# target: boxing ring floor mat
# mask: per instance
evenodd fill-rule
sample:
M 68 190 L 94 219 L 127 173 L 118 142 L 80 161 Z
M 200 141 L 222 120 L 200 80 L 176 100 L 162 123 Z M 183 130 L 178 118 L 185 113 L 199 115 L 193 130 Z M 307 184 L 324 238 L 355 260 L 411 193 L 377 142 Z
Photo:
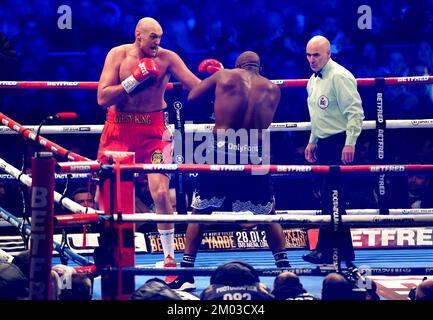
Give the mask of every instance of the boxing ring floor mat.
M 356 257 L 355 264 L 359 267 L 380 267 L 387 268 L 418 267 L 433 267 L 433 249 L 381 249 L 365 250 L 355 250 Z M 273 256 L 269 250 L 262 251 L 242 251 L 220 252 L 201 252 L 198 254 L 195 267 L 212 267 L 217 266 L 229 261 L 240 260 L 250 263 L 253 267 L 268 268 L 275 268 Z M 417 285 L 423 277 L 418 275 L 405 275 L 403 276 L 372 276 L 378 287 L 378 292 L 382 300 L 407 300 L 407 295 L 412 287 Z M 305 289 L 310 293 L 320 297 L 323 277 L 319 276 L 300 276 L 301 281 Z M 302 255 L 309 252 L 306 250 L 292 250 L 288 252 L 290 264 L 295 268 L 313 268 L 316 266 L 302 260 Z M 155 266 L 156 262 L 162 261 L 164 255 L 160 254 L 136 254 L 136 265 Z M 193 293 L 198 296 L 209 284 L 209 277 L 195 277 L 195 281 L 197 288 Z M 94 279 L 94 291 L 93 300 L 101 300 L 101 294 L 100 277 Z M 156 277 L 163 279 L 165 276 L 135 276 L 135 281 L 137 289 L 149 279 Z M 268 287 L 272 289 L 274 277 L 260 277 L 261 282 L 265 283 Z M 174 255 L 179 263 L 182 259 L 182 252 Z M 53 257 L 53 265 L 61 262 L 57 257 Z

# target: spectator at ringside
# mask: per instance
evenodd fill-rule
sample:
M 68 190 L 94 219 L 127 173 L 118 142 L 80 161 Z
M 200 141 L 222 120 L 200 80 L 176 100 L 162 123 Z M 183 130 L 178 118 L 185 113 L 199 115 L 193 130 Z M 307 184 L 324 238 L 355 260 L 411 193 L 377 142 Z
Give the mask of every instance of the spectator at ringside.
M 415 296 L 415 300 L 433 301 L 433 279 L 427 279 L 423 281 L 417 286 Z
M 210 284 L 202 293 L 200 297 L 201 300 L 273 300 L 274 298 L 264 283 L 261 283 L 259 278 L 256 273 L 255 269 L 247 263 L 240 261 L 232 261 L 219 266 L 215 271 L 210 280 Z
M 336 273 L 330 273 L 324 278 L 322 286 L 322 300 L 353 300 L 352 295 L 352 287 L 348 281 L 341 275 Z
M 274 295 L 276 300 L 320 300 L 319 298 L 307 292 L 304 288 L 298 276 L 294 272 L 285 271 L 280 274 L 275 278 L 273 288 L 272 294 Z

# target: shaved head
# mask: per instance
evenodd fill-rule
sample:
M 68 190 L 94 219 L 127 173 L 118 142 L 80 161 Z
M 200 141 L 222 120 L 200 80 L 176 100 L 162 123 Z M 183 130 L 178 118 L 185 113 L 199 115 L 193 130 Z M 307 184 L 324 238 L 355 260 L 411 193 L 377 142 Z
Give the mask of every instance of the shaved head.
M 310 47 L 311 47 L 323 49 L 330 54 L 330 48 L 331 48 L 329 40 L 326 37 L 322 36 L 313 36 L 315 37 L 311 38 L 307 44 L 307 51 L 309 46 Z
M 235 66 L 237 68 L 248 69 L 252 69 L 257 68 L 255 69 L 260 69 L 260 60 L 259 55 L 252 51 L 246 51 L 239 55 L 239 56 L 236 61 Z
M 290 287 L 302 288 L 299 277 L 294 273 L 292 272 L 287 271 L 283 272 L 274 279 L 274 288 L 276 288 L 280 287 L 284 285 Z
M 135 34 L 149 31 L 153 31 L 157 33 L 158 34 L 162 34 L 162 28 L 158 21 L 154 19 L 149 17 L 145 17 L 145 18 L 140 19 L 137 24 L 135 31 Z
M 306 48 L 306 52 L 307 58 L 310 64 L 310 68 L 315 72 L 320 71 L 326 64 L 329 60 L 331 55 L 331 47 L 330 43 L 328 39 L 322 36 L 315 36 L 308 41 Z
M 161 25 L 154 18 L 146 17 L 139 20 L 136 27 L 135 32 L 135 44 L 144 56 L 155 57 L 157 56 L 160 43 L 163 32 Z

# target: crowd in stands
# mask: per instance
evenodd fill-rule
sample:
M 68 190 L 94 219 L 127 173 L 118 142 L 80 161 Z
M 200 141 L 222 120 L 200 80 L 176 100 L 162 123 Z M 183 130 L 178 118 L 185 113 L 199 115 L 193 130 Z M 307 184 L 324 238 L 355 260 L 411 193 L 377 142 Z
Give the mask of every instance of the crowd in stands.
M 70 2 L 72 29 L 59 29 L 57 22 L 62 15 L 56 12 L 61 2 L 54 0 L 21 0 L 17 1 L 7 0 L 0 3 L 0 32 L 7 36 L 18 54 L 13 69 L 1 76 L 2 80 L 98 81 L 109 48 L 125 43 L 132 43 L 134 38 L 133 30 L 139 18 L 149 16 L 156 18 L 162 25 L 164 32 L 161 45 L 178 53 L 194 73 L 198 64 L 204 58 L 216 58 L 229 68 L 233 67 L 235 57 L 245 50 L 253 50 L 262 57 L 263 74 L 271 79 L 307 78 L 311 74 L 305 56 L 305 44 L 312 35 L 323 34 L 332 42 L 332 57 L 354 73 L 355 77 L 381 77 L 419 75 L 431 74 L 433 69 L 433 44 L 430 36 L 433 29 L 433 4 L 427 0 L 414 1 L 403 0 L 389 1 L 346 1 L 340 0 L 303 2 L 227 0 L 219 1 L 178 0 L 89 1 Z M 28 90 L 10 92 L 4 98 L 4 110 L 12 115 L 19 114 L 22 122 L 38 122 L 42 115 L 65 110 L 79 112 L 82 123 L 103 123 L 104 114 L 97 105 L 95 91 L 87 90 L 38 91 Z M 402 86 L 386 89 L 388 108 L 384 108 L 391 118 L 417 118 L 431 116 L 433 91 L 430 86 L 419 86 L 415 88 Z M 277 115 L 276 121 L 304 121 L 308 116 L 304 88 L 285 89 Z M 357 21 L 362 17 L 358 10 L 361 5 L 370 5 L 372 21 L 371 29 L 361 29 Z M 373 100 L 363 99 L 367 118 L 371 118 L 375 112 Z M 196 121 L 209 120 L 203 112 L 188 112 L 188 119 Z M 371 88 L 363 91 L 368 99 Z M 230 15 L 225 11 L 230 7 Z
M 308 78 L 311 74 L 305 55 L 305 44 L 312 35 L 324 34 L 332 42 L 332 58 L 353 72 L 356 78 L 433 75 L 433 2 L 428 0 L 362 1 L 333 0 L 329 1 L 312 0 L 307 2 L 227 0 L 189 0 L 71 1 L 72 29 L 59 29 L 57 8 L 69 1 L 43 0 L 5 0 L 0 3 L 0 80 L 59 81 L 98 81 L 108 49 L 118 45 L 133 42 L 135 25 L 140 17 L 149 16 L 156 18 L 162 25 L 164 32 L 161 45 L 178 53 L 194 73 L 200 61 L 206 58 L 216 58 L 229 68 L 233 67 L 235 58 L 244 50 L 253 50 L 262 57 L 263 75 L 271 79 Z M 103 124 L 106 114 L 97 104 L 95 90 L 2 90 L 0 97 L 0 111 L 23 124 L 39 124 L 44 117 L 62 111 L 76 111 L 79 115 L 78 124 Z M 433 118 L 433 85 L 387 86 L 384 92 L 384 111 L 386 119 L 414 119 Z M 386 163 L 433 163 L 433 140 L 430 129 L 387 131 Z M 433 208 L 433 185 L 430 176 L 411 175 L 406 177 L 387 177 L 388 208 Z M 286 181 L 278 179 L 275 183 L 277 209 L 320 209 L 320 195 L 312 179 Z M 306 164 L 303 154 L 309 132 L 279 132 L 272 136 L 272 164 Z M 305 87 L 284 89 L 275 122 L 309 121 Z M 348 208 L 378 208 L 377 181 L 372 178 L 357 178 L 348 200 Z M 18 136 L 0 135 L 0 146 L 15 145 L 13 149 L 0 149 L 0 156 L 18 167 L 30 168 L 29 158 L 34 150 Z M 22 216 L 26 202 L 26 190 L 11 181 L 0 181 L 0 206 L 18 216 Z M 49 137 L 57 143 L 89 158 L 96 158 L 99 135 L 76 135 L 72 138 L 58 135 Z M 284 273 L 275 280 L 275 287 L 265 293 L 278 299 L 295 299 L 301 295 L 310 297 L 296 276 Z M 361 134 L 357 148 L 357 163 L 371 164 L 377 161 L 374 131 L 365 131 Z M 353 289 L 344 277 L 334 275 L 324 280 L 322 299 L 340 299 L 349 295 L 337 296 L 328 293 L 328 288 L 337 287 L 345 293 Z M 360 87 L 360 91 L 367 120 L 375 120 L 376 96 L 373 87 Z M 86 206 L 93 206 L 93 190 L 86 185 L 73 185 L 67 195 Z M 185 108 L 185 119 L 196 123 L 212 121 L 212 109 L 192 110 Z M 153 208 L 144 181 L 138 181 L 137 205 L 144 212 Z M 360 29 L 358 7 L 367 4 L 372 10 L 372 29 Z M 1 278 L 18 259 L 0 264 L 0 290 L 12 294 Z M 18 287 L 26 283 L 26 272 L 13 267 Z M 419 297 L 431 296 L 431 279 L 420 287 Z M 55 186 L 60 193 L 64 190 L 64 184 Z M 192 191 L 194 181 L 189 181 L 187 188 Z M 169 92 L 166 100 L 173 99 Z

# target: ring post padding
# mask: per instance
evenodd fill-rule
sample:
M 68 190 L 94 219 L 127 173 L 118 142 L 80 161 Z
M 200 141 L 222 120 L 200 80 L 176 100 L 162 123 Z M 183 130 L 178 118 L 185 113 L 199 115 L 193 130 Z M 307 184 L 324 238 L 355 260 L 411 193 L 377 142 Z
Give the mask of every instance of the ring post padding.
M 376 132 L 377 138 L 376 142 L 377 154 L 376 152 L 377 160 L 377 164 L 386 164 L 385 157 L 385 146 L 386 120 L 384 110 L 384 96 L 383 92 L 386 84 L 385 82 L 385 78 L 379 77 L 375 78 L 376 100 Z M 386 195 L 385 172 L 378 175 L 377 189 L 378 201 L 378 206 L 381 214 L 389 215 L 389 210 L 386 205 Z
M 30 265 L 29 296 L 30 300 L 52 300 L 51 277 L 53 239 L 54 194 L 54 173 L 55 161 L 51 152 L 37 152 L 34 158 L 32 158 L 32 174 L 31 201 L 32 213 L 31 228 Z
M 175 118 L 174 127 L 175 129 L 173 142 L 174 146 L 173 159 L 176 164 L 181 164 L 185 162 L 185 157 L 183 156 L 185 153 L 184 149 L 185 133 L 185 126 L 183 114 L 182 109 L 183 109 L 182 98 L 182 85 L 179 83 L 174 83 L 173 88 L 174 101 L 173 106 L 175 114 Z M 187 214 L 186 195 L 184 185 L 184 173 L 178 171 L 175 175 L 176 195 L 176 209 L 179 214 Z
M 101 284 L 102 300 L 127 300 L 132 292 L 135 290 L 135 280 L 133 275 L 123 273 L 122 268 L 135 266 L 134 223 L 128 222 L 117 223 L 111 219 L 104 223 L 104 228 L 101 233 L 100 244 L 104 259 L 101 262 L 104 267 L 118 267 L 118 272 L 113 276 L 107 275 L 102 277 Z M 117 174 L 120 174 L 120 189 L 116 185 L 116 178 L 108 175 L 101 179 L 100 195 L 102 208 L 106 216 L 112 216 L 113 213 L 125 215 L 131 214 L 135 212 L 135 191 L 133 174 L 128 172 L 122 172 L 118 171 Z M 108 155 L 121 164 L 133 164 L 135 161 L 135 154 L 130 152 L 107 152 Z M 121 191 L 121 198 L 116 194 Z M 121 199 L 122 203 L 118 203 L 118 199 Z

